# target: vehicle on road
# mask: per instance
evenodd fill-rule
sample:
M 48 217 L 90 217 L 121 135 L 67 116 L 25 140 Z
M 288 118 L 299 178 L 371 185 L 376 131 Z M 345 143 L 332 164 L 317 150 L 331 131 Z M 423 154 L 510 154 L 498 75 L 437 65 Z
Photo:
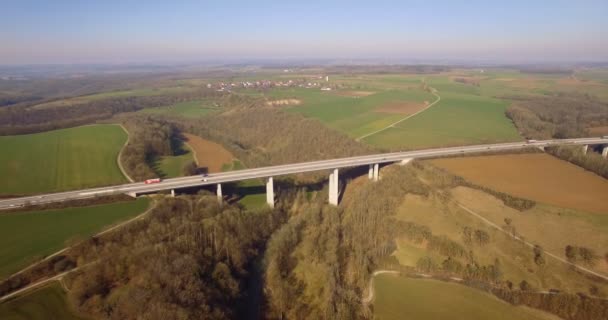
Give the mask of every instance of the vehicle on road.
M 206 182 L 208 181 L 207 177 L 210 176 L 206 173 L 201 176 L 203 176 L 203 180 L 201 181 Z
M 529 139 L 528 138 L 527 143 L 534 143 L 538 141 L 535 139 Z
M 152 179 L 148 179 L 144 181 L 145 184 L 149 184 L 160 183 L 162 180 L 159 178 L 156 178 Z

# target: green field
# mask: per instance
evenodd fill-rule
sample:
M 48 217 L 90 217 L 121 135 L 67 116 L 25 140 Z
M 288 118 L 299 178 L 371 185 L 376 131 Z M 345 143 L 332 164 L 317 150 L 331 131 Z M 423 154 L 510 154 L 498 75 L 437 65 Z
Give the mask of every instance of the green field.
M 442 98 L 440 102 L 423 112 L 401 123 L 394 127 L 367 138 L 363 141 L 384 148 L 420 148 L 427 147 L 511 141 L 522 140 L 512 122 L 505 115 L 507 103 L 497 99 L 463 93 L 447 93 L 439 92 Z
M 67 305 L 65 293 L 58 283 L 54 282 L 53 284 L 48 285 L 28 294 L 0 304 L 0 319 L 7 320 L 58 320 L 85 319 L 75 315 L 75 313 Z
M 254 179 L 242 181 L 237 183 L 237 193 L 243 197 L 239 199 L 238 203 L 244 206 L 249 209 L 252 209 L 264 207 L 266 204 L 266 198 L 265 189 L 261 193 L 256 191 L 265 188 L 265 182 L 260 179 Z M 222 165 L 222 172 L 237 170 L 241 170 L 246 168 L 240 160 L 234 159 L 232 163 Z
M 117 164 L 117 157 L 128 136 L 119 125 L 91 125 L 36 134 L 13 136 L 0 136 L 0 175 L 3 179 L 0 183 L 0 194 L 27 194 L 48 192 L 122 183 L 126 181 Z
M 386 149 L 408 149 L 441 146 L 522 140 L 512 122 L 504 114 L 509 103 L 496 97 L 512 95 L 535 94 L 547 89 L 552 82 L 552 78 L 543 78 L 533 83 L 539 87 L 523 88 L 507 85 L 500 76 L 508 76 L 499 73 L 479 75 L 479 72 L 468 71 L 459 76 L 481 79 L 479 85 L 464 84 L 453 80 L 452 75 L 437 74 L 424 76 L 418 75 L 384 75 L 334 76 L 332 81 L 351 89 L 326 92 L 315 89 L 274 89 L 267 94 L 267 99 L 300 99 L 302 104 L 285 108 L 289 111 L 299 113 L 307 117 L 318 119 L 330 127 L 343 132 L 355 138 L 384 128 L 405 117 L 410 113 L 387 112 L 387 106 L 403 103 L 430 103 L 436 100 L 435 96 L 423 89 L 424 83 L 435 89 L 441 97 L 441 101 L 427 110 L 391 128 L 364 139 L 366 143 Z M 339 93 L 350 91 L 369 93 L 363 96 L 347 96 Z M 522 74 L 514 74 L 515 79 L 523 78 Z
M 332 92 L 324 92 L 317 89 L 299 89 L 277 90 L 270 93 L 271 97 L 277 99 L 296 98 L 302 100 L 302 104 L 289 108 L 290 111 L 302 114 L 307 117 L 316 118 L 333 128 L 355 137 L 377 130 L 394 122 L 405 116 L 403 114 L 382 112 L 378 109 L 386 106 L 402 102 L 412 102 L 421 104 L 425 101 L 431 102 L 436 99 L 432 94 L 418 89 L 410 89 L 375 91 L 370 95 L 358 97 L 342 96 Z
M 52 210 L 0 214 L 0 261 L 0 279 L 20 270 L 36 260 L 64 248 L 67 241 L 73 239 L 81 239 L 99 232 L 105 227 L 134 216 L 146 210 L 149 202 L 146 198 L 140 198 L 134 201 L 93 206 Z
M 139 111 L 143 113 L 154 114 L 164 114 L 174 116 L 179 116 L 187 118 L 198 118 L 219 110 L 219 108 L 212 105 L 212 103 L 207 101 L 201 100 L 196 100 L 179 103 L 170 106 L 155 108 L 149 108 Z
M 184 147 L 184 153 L 176 156 L 168 156 L 160 158 L 157 162 L 156 170 L 162 178 L 170 178 L 183 176 L 183 169 L 185 165 L 195 160 L 192 153 L 188 147 Z
M 400 319 L 415 319 L 419 320 L 430 319 L 490 319 L 494 320 L 509 319 L 531 320 L 536 319 L 559 319 L 543 312 L 524 307 L 516 307 L 502 301 L 487 293 L 458 284 L 424 279 L 414 279 L 386 274 L 376 276 L 374 280 L 375 293 L 374 310 L 375 315 L 379 320 Z

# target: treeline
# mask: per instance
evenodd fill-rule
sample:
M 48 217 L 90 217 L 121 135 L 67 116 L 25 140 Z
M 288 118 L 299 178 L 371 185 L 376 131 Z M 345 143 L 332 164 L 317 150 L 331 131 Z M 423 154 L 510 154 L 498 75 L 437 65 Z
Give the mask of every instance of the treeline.
M 181 142 L 181 135 L 175 126 L 165 121 L 146 117 L 128 117 L 123 123 L 129 133 L 129 140 L 122 152 L 120 159 L 127 174 L 134 180 L 139 181 L 151 178 L 157 177 L 158 173 L 153 170 L 154 162 L 158 157 L 165 156 L 173 156 L 178 149 Z
M 504 288 L 498 288 L 491 291 L 500 298 L 514 305 L 523 305 L 547 311 L 567 320 L 583 320 L 604 319 L 608 313 L 608 300 L 587 297 L 585 294 L 573 294 L 556 292 L 551 294 L 532 292 L 526 289 L 525 285 L 519 290 L 512 290 Z
M 540 139 L 585 137 L 589 135 L 588 128 L 608 125 L 608 105 L 587 94 L 567 93 L 559 93 L 551 96 L 535 97 L 509 97 L 514 103 L 506 110 L 506 115 L 514 122 L 521 134 L 527 138 Z
M 418 162 L 414 162 L 413 165 L 419 169 L 424 171 L 433 176 L 433 183 L 435 187 L 441 188 L 462 186 L 482 191 L 491 195 L 499 199 L 507 206 L 519 211 L 523 211 L 531 209 L 536 205 L 536 201 L 518 197 L 483 186 L 472 183 L 459 176 L 457 176 L 441 168 L 430 165 L 425 165 Z
M 220 207 L 215 196 L 168 198 L 161 200 L 146 219 L 134 222 L 102 239 L 92 239 L 71 253 L 79 268 L 67 281 L 69 287 L 68 298 L 73 307 L 81 313 L 94 318 L 113 319 L 232 319 L 238 317 L 245 300 L 245 284 L 250 274 L 253 260 L 261 251 L 266 240 L 283 219 L 279 210 L 246 211 L 227 205 Z
M 0 95 L 0 107 L 3 107 L 21 103 L 36 101 L 42 99 L 42 97 L 31 95 Z
M 545 148 L 545 151 L 561 159 L 574 164 L 608 179 L 608 162 L 600 154 L 592 152 L 582 153 L 582 146 L 559 146 L 557 147 L 549 147 Z
M 206 98 L 221 98 L 224 94 L 209 90 L 195 91 L 169 95 L 117 97 L 86 102 L 79 102 L 73 105 L 59 106 L 47 106 L 39 108 L 21 107 L 8 107 L 0 108 L 0 135 L 10 135 L 34 133 L 76 126 L 91 123 L 102 119 L 106 119 L 120 113 L 137 111 L 146 108 L 152 108 L 170 105 L 180 102 Z
M 352 139 L 344 134 L 328 128 L 317 120 L 308 118 L 298 115 L 261 107 L 254 108 L 240 108 L 219 114 L 209 116 L 199 120 L 175 120 L 176 125 L 184 132 L 189 132 L 222 144 L 237 157 L 252 167 L 318 160 L 359 155 L 372 153 L 373 149 Z

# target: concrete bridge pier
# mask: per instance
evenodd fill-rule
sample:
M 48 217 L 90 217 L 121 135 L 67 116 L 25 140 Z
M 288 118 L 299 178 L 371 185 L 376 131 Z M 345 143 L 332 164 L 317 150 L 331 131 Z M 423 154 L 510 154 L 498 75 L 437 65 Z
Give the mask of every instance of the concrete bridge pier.
M 222 189 L 221 184 L 217 184 L 217 188 L 216 191 L 219 203 L 222 204 L 223 200 Z
M 338 183 L 339 179 L 338 174 L 338 169 L 334 169 L 332 173 L 329 176 L 329 204 L 336 206 L 338 205 L 338 200 L 339 196 L 338 191 Z
M 273 179 L 274 178 L 270 177 L 267 179 L 266 186 L 266 201 L 270 208 L 274 208 L 275 202 L 274 196 Z
M 583 144 L 582 149 L 583 154 L 587 154 L 588 149 L 588 145 L 584 145 Z
M 378 181 L 379 179 L 379 164 L 374 164 L 373 167 L 373 181 Z
M 175 189 L 171 189 L 171 197 L 175 197 Z
M 602 157 L 606 159 L 607 157 L 608 159 L 608 146 L 605 146 L 602 150 Z
M 374 173 L 374 166 L 370 164 L 369 167 L 368 177 L 371 181 L 373 179 Z

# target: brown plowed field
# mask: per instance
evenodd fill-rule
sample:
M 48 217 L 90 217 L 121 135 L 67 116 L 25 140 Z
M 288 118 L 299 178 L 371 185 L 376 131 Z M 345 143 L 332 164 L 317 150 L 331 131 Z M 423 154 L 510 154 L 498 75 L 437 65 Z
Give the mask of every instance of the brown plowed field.
M 406 115 L 415 113 L 427 107 L 428 105 L 428 100 L 423 103 L 413 102 L 402 102 L 386 104 L 374 110 L 378 112 L 397 114 L 402 114 Z
M 546 154 L 519 154 L 517 155 L 501 155 L 429 160 L 432 164 L 445 169 L 474 183 L 514 195 L 562 207 L 582 210 L 597 213 L 608 213 L 608 180 L 587 171 L 579 167 Z
M 222 146 L 218 144 L 191 134 L 185 133 L 186 141 L 187 143 L 194 152 L 197 164 L 201 168 L 207 168 L 208 172 L 212 173 L 217 172 L 221 172 L 222 166 L 223 164 L 232 162 L 234 156 Z

